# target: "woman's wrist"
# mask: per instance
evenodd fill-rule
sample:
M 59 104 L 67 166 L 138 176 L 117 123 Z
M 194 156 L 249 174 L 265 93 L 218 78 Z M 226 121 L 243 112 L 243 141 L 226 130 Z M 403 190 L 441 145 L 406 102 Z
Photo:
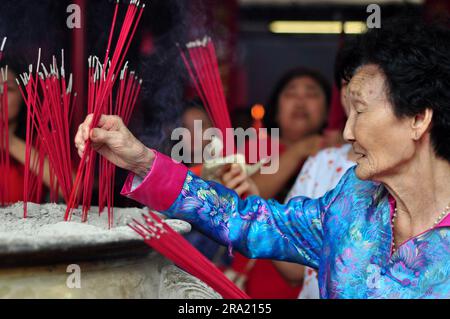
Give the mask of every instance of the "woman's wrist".
M 143 145 L 144 148 L 142 154 L 139 158 L 135 166 L 131 171 L 136 175 L 142 178 L 145 178 L 148 174 L 152 167 L 155 156 L 154 151 L 144 146 Z

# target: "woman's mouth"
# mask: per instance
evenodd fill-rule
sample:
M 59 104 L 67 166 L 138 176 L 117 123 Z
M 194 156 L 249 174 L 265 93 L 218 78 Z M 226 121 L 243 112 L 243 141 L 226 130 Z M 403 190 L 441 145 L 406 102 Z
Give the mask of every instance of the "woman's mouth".
M 365 155 L 360 153 L 356 153 L 357 155 L 356 161 L 358 161 L 366 157 L 365 156 Z
M 366 155 L 364 153 L 356 151 L 357 150 L 353 150 L 353 151 L 356 156 L 356 161 L 360 160 L 361 159 L 366 157 Z
M 301 111 L 297 111 L 292 113 L 292 117 L 296 119 L 304 119 L 308 117 L 308 114 L 305 112 Z

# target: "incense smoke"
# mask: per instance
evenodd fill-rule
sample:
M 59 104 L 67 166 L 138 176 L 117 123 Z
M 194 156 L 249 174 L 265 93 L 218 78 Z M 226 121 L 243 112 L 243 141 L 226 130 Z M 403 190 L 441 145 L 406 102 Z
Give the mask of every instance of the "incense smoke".
M 205 11 L 201 1 L 159 0 L 150 2 L 147 12 L 148 16 L 143 23 L 148 23 L 147 26 L 153 37 L 153 50 L 150 55 L 143 57 L 141 74 L 144 78 L 140 124 L 136 124 L 139 137 L 147 146 L 156 148 L 169 155 L 174 142 L 170 140 L 171 132 L 181 125 L 181 114 L 186 103 L 185 96 L 185 91 L 190 81 L 185 67 L 182 61 L 177 44 L 183 45 L 195 36 L 204 35 Z

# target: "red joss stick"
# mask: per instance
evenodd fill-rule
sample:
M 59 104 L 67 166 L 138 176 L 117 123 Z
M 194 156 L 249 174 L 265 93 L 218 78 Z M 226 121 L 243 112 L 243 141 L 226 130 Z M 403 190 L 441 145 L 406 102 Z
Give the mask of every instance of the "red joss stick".
M 8 70 L 6 65 L 6 69 L 1 68 L 1 79 L 2 81 L 0 87 L 0 176 L 3 176 L 0 180 L 0 205 L 5 206 L 9 204 L 9 189 L 8 185 L 10 178 L 10 165 L 9 142 L 9 133 L 8 116 L 9 118 L 8 109 L 8 87 L 7 82 Z
M 162 220 L 152 211 L 147 215 L 143 215 L 144 223 L 134 219 L 129 225 L 131 228 L 144 238 L 145 243 L 162 254 L 184 270 L 201 280 L 207 284 L 226 299 L 249 299 L 249 296 L 242 291 L 231 281 L 210 261 L 205 257 L 181 235 L 175 231 Z
M 93 114 L 93 119 L 91 128 L 97 126 L 102 114 L 108 114 L 111 109 L 113 93 L 116 81 L 119 77 L 117 75 L 123 66 L 124 60 L 138 25 L 141 19 L 145 5 L 140 6 L 140 2 L 136 0 L 131 0 L 126 12 L 115 47 L 110 57 L 110 52 L 114 31 L 116 27 L 119 7 L 119 0 L 116 4 L 105 56 L 102 64 L 96 56 L 89 58 L 88 112 Z M 78 200 L 82 198 L 83 208 L 82 220 L 87 221 L 92 195 L 92 188 L 94 183 L 96 154 L 88 141 L 82 158 L 79 165 L 76 178 L 67 205 L 65 220 L 70 220 L 74 209 L 78 204 Z M 99 180 L 99 209 L 103 210 L 106 200 L 108 207 L 109 226 L 112 226 L 113 181 L 114 171 L 110 164 L 100 160 L 100 169 L 102 174 Z M 126 106 L 122 106 L 128 115 L 131 104 Z
M 29 72 L 19 76 L 24 87 L 23 89 L 18 79 L 19 88 L 28 110 L 27 116 L 26 151 L 24 198 L 24 216 L 27 216 L 27 201 L 39 202 L 42 197 L 43 179 L 46 168 L 50 181 L 50 199 L 56 203 L 60 193 L 67 202 L 72 189 L 72 165 L 70 153 L 70 142 L 69 127 L 73 104 L 72 89 L 72 75 L 69 76 L 69 80 L 66 84 L 66 78 L 64 62 L 64 51 L 61 52 L 62 65 L 59 69 L 56 57 L 52 59 L 49 69 L 40 64 L 40 53 L 35 71 L 31 65 Z
M 207 112 L 215 127 L 221 130 L 225 146 L 226 134 L 226 129 L 231 127 L 231 122 L 219 70 L 215 48 L 210 38 L 206 37 L 204 39 L 191 42 L 186 45 L 186 50 L 180 49 L 181 56 L 190 76 L 198 95 L 202 101 Z

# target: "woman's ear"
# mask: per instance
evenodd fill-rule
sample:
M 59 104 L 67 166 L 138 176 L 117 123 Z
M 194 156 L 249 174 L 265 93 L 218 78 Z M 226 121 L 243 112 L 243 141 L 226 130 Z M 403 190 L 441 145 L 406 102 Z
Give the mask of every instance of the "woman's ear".
M 412 122 L 411 125 L 413 137 L 414 140 L 419 140 L 430 128 L 431 130 L 431 124 L 433 116 L 433 110 L 427 107 L 424 111 L 416 115 L 412 118 Z

